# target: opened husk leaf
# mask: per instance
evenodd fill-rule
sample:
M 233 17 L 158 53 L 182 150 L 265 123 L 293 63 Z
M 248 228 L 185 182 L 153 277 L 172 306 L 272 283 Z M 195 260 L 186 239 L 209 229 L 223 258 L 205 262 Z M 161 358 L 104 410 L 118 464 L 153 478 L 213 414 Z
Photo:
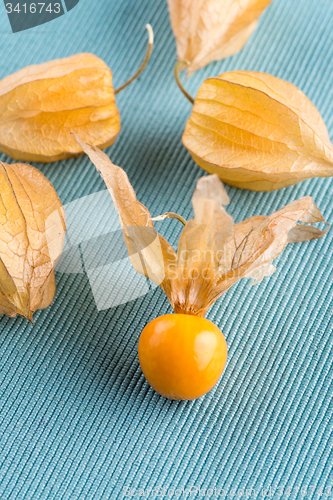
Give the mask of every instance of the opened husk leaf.
M 288 243 L 311 240 L 322 237 L 327 230 L 322 231 L 315 227 L 306 225 L 325 221 L 311 197 L 305 197 L 293 202 L 269 216 L 259 216 L 253 217 L 234 225 L 232 217 L 228 215 L 223 205 L 228 203 L 228 197 L 217 175 L 211 175 L 199 179 L 192 200 L 194 211 L 194 219 L 187 222 L 180 237 L 177 254 L 166 240 L 155 231 L 149 211 L 139 202 L 125 172 L 119 167 L 114 165 L 105 154 L 93 146 L 86 144 L 76 137 L 78 142 L 101 174 L 112 197 L 119 214 L 121 225 L 131 261 L 136 270 L 153 281 L 164 290 L 174 310 L 178 313 L 190 314 L 204 316 L 209 307 L 240 278 L 253 278 L 257 283 L 274 272 L 273 259 L 280 254 Z
M 268 191 L 285 187 L 313 177 L 327 177 L 333 175 L 333 148 L 324 122 L 318 111 L 308 98 L 294 85 L 267 74 L 247 71 L 234 71 L 206 80 L 199 89 L 191 115 L 187 123 L 183 136 L 183 143 L 197 163 L 208 172 L 218 174 L 223 181 L 236 187 L 259 191 Z
M 257 26 L 257 19 L 262 13 L 272 0 L 168 0 L 171 24 L 177 43 L 177 53 L 179 61 L 188 61 L 188 76 L 200 68 L 215 60 L 223 59 L 232 55 L 241 50 Z
M 52 303 L 56 287 L 55 283 L 54 266 L 61 253 L 65 231 L 64 210 L 55 190 L 50 182 L 45 178 L 41 172 L 29 165 L 19 163 L 10 165 L 0 162 L 0 190 L 1 194 L 0 207 L 0 313 L 12 317 L 18 314 L 32 321 L 32 315 L 38 309 L 46 308 Z

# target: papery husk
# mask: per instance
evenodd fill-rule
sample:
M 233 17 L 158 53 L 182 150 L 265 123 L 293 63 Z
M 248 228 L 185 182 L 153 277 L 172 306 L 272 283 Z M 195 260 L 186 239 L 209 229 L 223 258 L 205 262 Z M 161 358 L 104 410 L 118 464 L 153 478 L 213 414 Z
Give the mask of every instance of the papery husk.
M 172 28 L 176 39 L 178 60 L 188 62 L 188 75 L 215 60 L 219 60 L 231 56 L 242 49 L 257 26 L 259 17 L 272 0 L 168 0 L 169 11 Z
M 24 68 L 0 81 L 0 151 L 17 160 L 27 161 L 51 162 L 83 154 L 70 132 L 75 131 L 85 140 L 101 148 L 109 146 L 115 141 L 120 129 L 120 116 L 117 108 L 112 81 L 112 73 L 104 61 L 92 54 L 82 53 L 66 58 Z
M 141 274 L 147 276 L 165 291 L 168 296 L 171 292 L 170 285 L 170 274 L 176 258 L 175 252 L 166 240 L 160 235 L 156 231 L 148 209 L 139 202 L 124 170 L 113 164 L 107 155 L 92 145 L 86 144 L 77 135 L 73 134 L 83 150 L 90 158 L 103 178 L 118 211 L 125 241 L 133 267 Z
M 199 179 L 192 200 L 194 211 L 194 219 L 187 222 L 180 237 L 177 254 L 173 250 L 169 243 L 156 232 L 148 209 L 137 201 L 134 191 L 125 172 L 119 167 L 114 165 L 105 154 L 93 146 L 86 144 L 76 137 L 79 143 L 101 174 L 117 208 L 131 261 L 136 270 L 153 281 L 164 290 L 175 312 L 203 316 L 216 300 L 241 278 L 253 278 L 256 284 L 276 270 L 271 261 L 281 253 L 287 244 L 321 238 L 328 229 L 323 231 L 307 224 L 326 222 L 311 197 L 305 197 L 293 202 L 269 216 L 255 216 L 235 225 L 232 218 L 221 204 L 227 204 L 229 200 L 223 185 L 216 174 Z
M 0 207 L 0 313 L 12 317 L 20 315 L 32 321 L 33 314 L 36 310 L 46 308 L 52 303 L 56 289 L 54 266 L 61 254 L 66 227 L 64 210 L 57 194 L 51 183 L 44 176 L 41 172 L 29 165 L 17 163 L 9 165 L 0 161 L 0 190 L 1 194 Z
M 191 116 L 188 121 L 182 138 L 183 143 L 197 163 L 208 172 L 217 174 L 226 183 L 241 188 L 259 191 L 269 191 L 285 187 L 313 177 L 327 177 L 333 175 L 333 146 L 330 141 L 326 126 L 319 112 L 303 92 L 293 85 L 280 79 L 264 73 L 244 71 L 233 71 L 204 81 L 197 94 Z

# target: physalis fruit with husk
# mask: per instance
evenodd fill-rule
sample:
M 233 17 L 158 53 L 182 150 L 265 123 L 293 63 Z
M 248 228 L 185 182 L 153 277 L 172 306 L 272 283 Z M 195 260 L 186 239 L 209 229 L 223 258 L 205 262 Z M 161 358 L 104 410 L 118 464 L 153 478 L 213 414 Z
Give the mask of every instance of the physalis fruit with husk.
M 257 26 L 259 17 L 272 0 L 168 0 L 170 18 L 177 45 L 177 55 L 180 62 L 187 61 L 188 75 L 213 61 L 226 58 L 241 50 Z
M 106 154 L 76 137 L 78 142 L 94 164 L 104 180 L 118 211 L 124 237 L 132 264 L 136 270 L 160 286 L 167 296 L 176 314 L 171 314 L 155 319 L 144 328 L 139 341 L 139 358 L 143 372 L 151 386 L 161 395 L 174 399 L 194 399 L 203 395 L 213 387 L 223 372 L 227 356 L 227 347 L 221 331 L 212 323 L 203 317 L 211 305 L 236 282 L 241 278 L 253 278 L 257 283 L 274 272 L 273 259 L 282 252 L 287 244 L 320 238 L 326 232 L 308 224 L 326 222 L 311 197 L 305 197 L 291 203 L 269 216 L 254 216 L 236 225 L 223 206 L 230 200 L 217 174 L 199 178 L 192 200 L 195 218 L 186 222 L 179 241 L 177 254 L 171 246 L 154 228 L 153 220 L 162 220 L 165 216 L 153 219 L 146 207 L 139 202 L 124 170 L 112 163 Z
M 259 191 L 269 191 L 285 187 L 313 177 L 328 177 L 333 175 L 333 146 L 330 140 L 326 126 L 319 112 L 303 92 L 293 85 L 280 79 L 264 73 L 245 71 L 233 71 L 205 80 L 198 91 L 190 117 L 187 122 L 182 140 L 195 162 L 210 173 L 216 173 L 226 183 L 241 188 Z M 190 97 L 186 91 L 177 76 L 177 81 L 186 96 Z
M 10 165 L 0 161 L 0 191 L 1 195 L 0 206 L 0 313 L 12 317 L 20 315 L 32 321 L 33 314 L 36 310 L 46 308 L 52 303 L 56 288 L 54 269 L 56 262 L 61 255 L 66 228 L 64 210 L 57 194 L 51 183 L 44 176 L 40 171 L 29 165 L 19 163 Z
M 149 60 L 153 45 L 153 32 L 151 26 L 147 24 L 148 36 L 148 46 L 146 56 L 138 72 L 127 82 L 115 91 L 112 84 L 112 73 L 104 61 L 92 54 L 87 53 L 77 54 L 70 57 L 24 68 L 0 81 L 0 151 L 17 160 L 30 161 L 51 162 L 83 154 L 69 131 L 74 130 L 85 140 L 100 148 L 110 146 L 115 141 L 120 130 L 120 115 L 117 108 L 115 95 L 132 82 L 143 70 Z

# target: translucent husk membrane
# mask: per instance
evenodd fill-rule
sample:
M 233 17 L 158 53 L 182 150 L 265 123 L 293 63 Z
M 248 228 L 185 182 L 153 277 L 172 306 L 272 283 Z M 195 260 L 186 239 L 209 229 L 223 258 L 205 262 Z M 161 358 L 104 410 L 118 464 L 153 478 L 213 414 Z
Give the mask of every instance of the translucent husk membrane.
M 70 134 L 72 130 L 79 134 L 82 139 L 104 149 L 114 143 L 121 129 L 120 114 L 117 107 L 115 95 L 126 87 L 138 77 L 147 65 L 153 48 L 153 29 L 147 24 L 148 42 L 146 55 L 138 71 L 125 83 L 115 90 L 112 82 L 113 74 L 105 62 L 93 54 L 84 53 L 24 68 L 0 81 L 0 151 L 17 160 L 28 161 L 53 162 L 82 154 L 81 148 Z
M 13 318 L 18 314 L 33 322 L 33 313 L 39 309 L 44 309 L 52 303 L 56 288 L 54 269 L 55 263 L 61 255 L 66 228 L 65 223 L 65 213 L 59 198 L 52 185 L 39 170 L 29 165 L 18 163 L 10 165 L 0 162 L 0 315 L 5 314 Z
M 168 0 L 171 25 L 176 39 L 178 60 L 188 60 L 188 76 L 213 61 L 227 58 L 241 50 L 257 27 L 258 19 L 272 0 Z
M 246 71 L 234 71 L 206 79 L 200 87 L 194 100 L 182 86 L 178 71 L 183 63 L 176 64 L 175 73 L 176 81 L 184 94 L 194 104 L 183 134 L 182 141 L 196 163 L 211 174 L 216 174 L 226 183 L 236 187 L 258 191 L 269 191 L 279 189 L 313 177 L 328 177 L 333 175 L 333 147 L 325 124 L 319 112 L 303 92 L 290 83 L 265 73 Z

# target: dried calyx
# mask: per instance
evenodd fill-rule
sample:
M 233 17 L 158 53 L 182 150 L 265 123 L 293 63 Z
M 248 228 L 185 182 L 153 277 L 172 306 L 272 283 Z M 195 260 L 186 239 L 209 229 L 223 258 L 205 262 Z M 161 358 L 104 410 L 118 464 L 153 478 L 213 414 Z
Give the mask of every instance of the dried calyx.
M 30 161 L 51 162 L 83 154 L 70 133 L 73 129 L 85 140 L 102 149 L 114 143 L 120 131 L 120 116 L 116 103 L 115 95 L 130 84 L 143 71 L 150 57 L 153 45 L 153 32 L 151 26 L 147 24 L 148 38 L 148 48 L 143 63 L 133 77 L 114 92 L 112 81 L 112 72 L 103 60 L 92 54 L 87 53 L 77 54 L 70 57 L 24 68 L 0 81 L 0 151 L 17 160 Z
M 0 313 L 12 317 L 20 315 L 32 321 L 33 314 L 36 310 L 46 308 L 52 303 L 56 289 L 54 267 L 61 254 L 65 232 L 65 217 L 64 210 L 55 190 L 52 185 L 40 171 L 29 165 L 21 164 L 6 164 L 0 161 L 0 190 L 1 194 L 0 209 Z
M 124 170 L 112 163 L 106 154 L 93 146 L 85 143 L 76 136 L 77 141 L 94 164 L 104 180 L 119 213 L 120 221 L 132 264 L 138 272 L 149 278 L 164 290 L 175 312 L 204 316 L 210 306 L 240 278 L 253 278 L 257 283 L 274 272 L 273 259 L 280 254 L 288 243 L 306 241 L 322 237 L 328 229 L 322 231 L 308 224 L 326 222 L 310 196 L 295 201 L 269 216 L 254 216 L 236 225 L 223 206 L 228 204 L 229 198 L 217 175 L 202 177 L 198 182 L 192 198 L 194 218 L 186 223 L 181 235 L 176 253 L 165 239 L 156 232 L 151 216 L 147 208 L 139 202 Z
M 210 173 L 216 173 L 224 182 L 237 187 L 258 191 L 269 191 L 285 187 L 313 177 L 328 177 L 333 175 L 333 146 L 324 122 L 319 112 L 307 97 L 294 85 L 267 74 L 247 71 L 233 71 L 205 80 L 198 91 L 190 117 L 187 122 L 182 140 L 195 162 Z M 184 90 L 178 76 L 179 87 Z
M 257 26 L 259 17 L 273 0 L 168 0 L 169 11 L 172 28 L 176 39 L 178 57 L 180 61 L 188 61 L 187 71 L 189 75 L 212 61 L 226 58 L 241 50 Z

